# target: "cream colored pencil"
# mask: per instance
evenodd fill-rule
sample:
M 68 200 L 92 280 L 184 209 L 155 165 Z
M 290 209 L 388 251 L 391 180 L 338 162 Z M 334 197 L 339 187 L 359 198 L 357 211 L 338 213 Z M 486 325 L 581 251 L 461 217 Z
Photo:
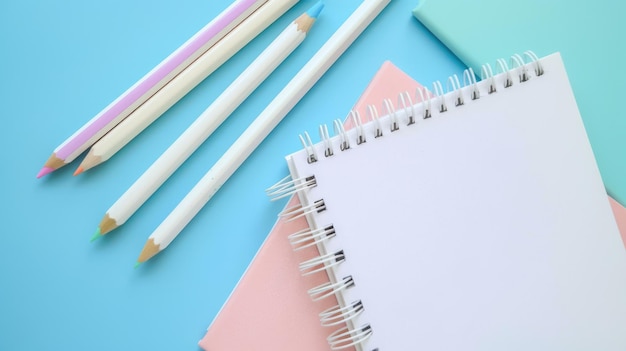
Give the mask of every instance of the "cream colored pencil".
M 218 42 L 160 90 L 150 99 L 140 106 L 115 128 L 110 131 L 94 144 L 73 175 L 77 175 L 107 160 L 135 137 L 202 81 L 295 4 L 300 0 L 269 0 L 236 27 L 222 40 Z
M 248 18 L 246 27 L 236 27 L 230 34 L 234 36 L 219 48 L 237 51 L 256 35 L 254 34 L 262 31 L 300 0 L 270 0 Z M 153 191 L 149 189 L 142 189 L 148 184 L 138 184 L 131 185 L 132 193 L 130 189 L 125 193 L 107 210 L 92 239 L 106 234 L 126 222 L 132 215 L 147 199 Z M 204 61 L 202 65 L 193 67 L 195 74 L 191 74 L 188 80 L 179 80 L 177 87 L 171 87 L 183 95 L 189 91 L 202 80 L 203 72 L 215 70 L 222 62 L 214 62 Z M 179 97 L 172 93 L 171 99 L 163 100 L 163 105 L 155 101 L 144 105 L 144 109 L 156 110 L 161 113 L 174 104 Z M 152 114 L 152 112 L 142 110 L 142 114 Z M 137 196 L 133 194 L 148 194 L 141 196 Z M 233 49 L 231 45 L 238 47 Z
M 138 259 L 138 263 L 144 262 L 166 248 L 181 231 L 210 199 L 271 131 L 330 67 L 391 0 L 365 0 L 285 87 L 262 112 L 217 162 L 194 187 L 149 237 Z
M 71 162 L 124 119 L 136 108 L 149 99 L 156 92 L 216 43 L 220 41 L 228 33 L 268 0 L 237 0 L 217 17 L 203 28 L 130 88 L 84 125 L 55 149 L 38 174 L 37 179 Z

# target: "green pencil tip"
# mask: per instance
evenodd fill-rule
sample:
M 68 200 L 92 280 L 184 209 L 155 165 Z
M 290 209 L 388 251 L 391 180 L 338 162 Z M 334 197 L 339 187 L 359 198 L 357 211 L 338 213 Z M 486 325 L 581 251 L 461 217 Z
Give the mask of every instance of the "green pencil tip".
M 137 261 L 134 266 L 135 269 L 139 267 L 141 264 L 141 262 Z
M 102 236 L 101 233 L 101 231 L 99 227 L 98 227 L 96 231 L 92 237 L 91 236 L 90 242 L 92 242 L 96 240 L 97 239 Z

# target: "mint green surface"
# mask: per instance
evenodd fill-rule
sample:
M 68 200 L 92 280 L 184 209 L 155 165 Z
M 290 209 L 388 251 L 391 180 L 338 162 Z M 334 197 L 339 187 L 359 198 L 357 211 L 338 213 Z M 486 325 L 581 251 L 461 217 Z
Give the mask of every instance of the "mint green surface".
M 557 51 L 561 52 L 608 193 L 622 204 L 626 203 L 626 165 L 623 160 L 626 153 L 626 122 L 623 103 L 626 99 L 624 85 L 626 78 L 624 63 L 626 63 L 625 24 L 626 3 L 608 0 L 582 3 L 560 0 L 528 0 L 524 1 L 502 0 L 481 0 L 473 1 L 451 0 L 421 0 L 412 13 L 421 22 L 466 64 L 475 70 L 485 63 L 493 64 L 497 58 L 509 58 L 511 54 L 532 50 L 540 57 Z

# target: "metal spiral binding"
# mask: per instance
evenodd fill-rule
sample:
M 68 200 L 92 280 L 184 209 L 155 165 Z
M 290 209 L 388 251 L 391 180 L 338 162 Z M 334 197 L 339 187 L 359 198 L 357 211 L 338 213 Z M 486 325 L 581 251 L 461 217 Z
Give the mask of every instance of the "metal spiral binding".
M 330 239 L 334 237 L 336 233 L 334 227 L 335 226 L 330 225 L 325 227 L 314 230 L 307 228 L 292 234 L 287 237 L 295 252 L 296 251 L 319 244 Z
M 470 67 L 463 72 L 463 85 L 457 75 L 449 76 L 445 92 L 440 81 L 434 81 L 431 91 L 424 87 L 416 89 L 415 95 L 416 103 L 414 104 L 409 93 L 405 92 L 398 95 L 398 110 L 390 99 L 384 99 L 382 105 L 385 112 L 384 116 L 379 116 L 376 106 L 367 105 L 367 123 L 375 124 L 374 137 L 382 137 L 385 131 L 382 126 L 381 119 L 389 118 L 389 131 L 393 132 L 399 130 L 402 124 L 398 112 L 402 111 L 406 119 L 405 125 L 409 126 L 416 123 L 415 117 L 421 113 L 422 119 L 427 119 L 433 116 L 433 106 L 440 113 L 446 113 L 449 108 L 448 103 L 458 107 L 466 104 L 464 90 L 469 90 L 469 99 L 474 100 L 480 99 L 480 93 L 474 72 Z M 511 66 L 503 59 L 496 60 L 496 74 L 489 63 L 481 67 L 481 80 L 488 84 L 487 94 L 497 93 L 498 89 L 495 78 L 497 74 L 504 74 L 503 88 L 511 88 L 515 83 L 514 75 L 517 75 L 517 81 L 522 84 L 532 78 L 528 66 L 534 66 L 534 74 L 538 77 L 545 73 L 537 56 L 531 51 L 527 51 L 522 55 L 516 54 L 511 57 Z M 350 148 L 350 134 L 344 130 L 340 121 L 336 120 L 333 123 L 336 137 L 340 138 L 340 150 L 344 151 Z M 307 161 L 313 163 L 319 160 L 313 144 L 307 132 L 300 139 L 308 156 Z M 354 122 L 356 131 L 356 146 L 366 141 L 363 124 L 357 112 L 352 111 L 350 115 Z M 331 137 L 328 132 L 328 128 L 324 125 L 320 127 L 321 138 L 324 144 L 325 157 L 333 156 L 334 152 Z
M 339 305 L 334 306 L 320 313 L 320 319 L 322 326 L 333 326 L 344 323 L 353 319 L 362 313 L 364 309 L 363 304 L 360 300 L 352 303 L 348 305 L 343 307 Z
M 307 132 L 305 132 L 303 137 L 301 134 L 299 137 L 302 144 L 304 148 L 307 152 L 308 157 L 307 160 L 308 163 L 312 163 L 317 162 L 318 158 L 318 157 L 313 146 L 312 140 Z
M 443 90 L 442 85 L 440 81 L 435 81 L 433 84 L 433 93 L 435 96 L 434 98 L 438 100 L 439 112 L 442 113 L 447 112 L 448 110 L 445 98 L 445 94 Z
M 309 188 L 315 187 L 317 185 L 316 181 L 315 176 L 305 177 L 293 180 L 292 181 L 291 176 L 287 176 L 272 186 L 265 190 L 266 194 L 272 202 L 292 195 L 299 192 Z
M 402 107 L 406 114 L 408 119 L 407 124 L 407 126 L 411 125 L 415 123 L 414 112 L 412 108 L 413 104 L 412 100 L 409 93 L 405 91 L 405 92 L 400 93 L 398 96 L 398 105 Z
M 521 69 L 521 73 L 519 75 L 519 82 L 523 82 L 527 81 L 530 77 L 528 74 L 528 70 L 526 66 L 525 66 L 523 62 L 523 58 L 518 54 L 516 54 L 511 57 L 511 59 L 514 68 L 517 68 Z
M 416 88 L 414 100 L 406 90 L 398 95 L 397 109 L 391 99 L 383 99 L 382 105 L 385 116 L 379 116 L 376 106 L 368 105 L 366 111 L 367 115 L 364 122 L 357 111 L 351 111 L 348 117 L 354 124 L 353 129 L 347 132 L 339 120 L 332 121 L 335 136 L 331 137 L 326 124 L 319 127 L 323 153 L 326 158 L 336 155 L 335 144 L 341 152 L 351 150 L 351 137 L 356 146 L 367 142 L 365 124 L 371 125 L 370 130 L 374 138 L 382 137 L 386 131 L 395 132 L 407 126 L 418 124 L 418 115 L 423 120 L 427 120 L 437 113 L 442 114 L 454 107 L 460 107 L 471 101 L 482 99 L 479 84 L 483 85 L 488 95 L 498 93 L 500 88 L 507 89 L 516 84 L 528 81 L 532 76 L 539 77 L 545 73 L 538 57 L 531 51 L 525 51 L 523 55 L 515 54 L 510 59 L 510 67 L 504 59 L 497 59 L 495 74 L 490 64 L 483 65 L 480 72 L 481 82 L 477 82 L 474 71 L 470 68 L 463 72 L 463 86 L 456 74 L 448 78 L 445 92 L 440 81 L 433 82 L 432 92 L 425 87 Z M 320 313 L 321 325 L 329 327 L 345 324 L 347 325 L 335 331 L 328 337 L 328 342 L 332 350 L 339 350 L 362 344 L 374 333 L 370 324 L 366 323 L 356 327 L 357 317 L 365 312 L 365 304 L 359 300 L 348 304 L 334 306 Z M 333 275 L 334 267 L 342 263 L 346 258 L 343 249 L 310 259 L 300 264 L 301 274 L 308 275 L 326 270 L 332 278 L 327 282 L 309 290 L 308 293 L 315 302 L 330 296 L 343 296 L 343 291 L 355 285 L 353 277 L 349 276 L 339 279 Z M 290 235 L 289 240 L 294 250 L 298 250 L 320 244 L 324 247 L 324 243 L 341 233 L 336 233 L 333 224 L 315 229 L 305 229 Z M 316 185 L 315 176 L 293 180 L 286 178 L 267 190 L 268 196 L 278 198 L 305 191 Z M 285 210 L 281 216 L 291 219 L 326 210 L 325 200 L 321 199 L 307 206 L 298 205 Z M 299 136 L 307 156 L 307 163 L 317 163 L 320 158 L 308 133 Z M 383 128 L 382 119 L 388 122 L 388 129 Z M 496 76 L 501 74 L 505 75 L 497 80 L 503 83 L 497 84 Z
M 333 155 L 334 153 L 330 139 L 328 128 L 326 124 L 322 124 L 324 125 L 320 125 L 320 135 L 324 144 L 324 151 L 325 157 L 329 157 Z
M 334 350 L 339 350 L 354 346 L 362 343 L 368 339 L 373 332 L 372 328 L 368 323 L 356 329 L 351 329 L 347 327 L 342 328 L 337 330 L 330 335 L 327 339 L 331 349 Z
M 464 104 L 464 100 L 463 95 L 461 89 L 462 88 L 459 81 L 458 77 L 455 73 L 454 75 L 449 77 L 448 79 L 448 83 L 447 87 L 448 91 L 452 91 L 455 96 L 454 103 L 455 101 L 455 106 L 460 106 Z
M 316 212 L 320 212 L 325 211 L 326 207 L 323 199 L 316 201 L 310 205 L 304 206 L 300 204 L 289 207 L 279 214 L 280 217 L 291 221 L 296 219 L 310 214 Z
M 477 83 L 473 69 L 471 67 L 464 71 L 463 77 L 464 85 L 465 86 L 472 86 L 471 98 L 472 100 L 476 100 L 480 98 L 480 92 L 478 88 Z
M 399 130 L 399 125 L 397 116 L 394 105 L 393 104 L 391 100 L 387 98 L 383 100 L 383 105 L 387 113 L 391 118 L 391 124 L 390 131 L 393 132 Z
M 368 105 L 367 108 L 367 115 L 370 119 L 371 122 L 376 124 L 376 129 L 375 138 L 377 138 L 383 136 L 382 126 L 380 122 L 378 112 L 375 106 L 373 105 Z
M 324 271 L 341 263 L 345 260 L 345 255 L 342 249 L 338 251 L 315 257 L 304 262 L 300 263 L 299 267 L 302 275 L 309 275 L 317 272 Z
M 334 283 L 330 282 L 327 282 L 308 290 L 309 295 L 313 301 L 318 301 L 336 294 L 350 287 L 354 286 L 354 281 L 352 276 L 347 276 L 341 280 Z
M 344 151 L 350 148 L 350 145 L 348 136 L 341 121 L 337 119 L 333 121 L 333 122 L 335 134 L 339 136 L 341 140 L 340 143 L 340 151 Z
M 506 79 L 504 84 L 504 88 L 508 88 L 512 86 L 513 84 L 513 79 L 512 81 L 510 70 L 508 65 L 504 59 L 499 59 L 496 61 L 497 67 L 497 72 L 498 74 L 502 73 L 506 74 Z
M 416 91 L 416 96 L 418 99 L 418 101 L 421 101 L 423 106 L 422 117 L 423 119 L 427 119 L 432 117 L 432 108 L 431 104 L 430 93 L 427 88 L 423 87 L 421 88 L 417 88 Z
M 366 142 L 366 139 L 364 131 L 363 126 L 359 112 L 357 111 L 352 110 L 351 112 L 350 110 L 350 115 L 354 124 L 354 128 L 356 131 L 356 144 L 359 145 Z

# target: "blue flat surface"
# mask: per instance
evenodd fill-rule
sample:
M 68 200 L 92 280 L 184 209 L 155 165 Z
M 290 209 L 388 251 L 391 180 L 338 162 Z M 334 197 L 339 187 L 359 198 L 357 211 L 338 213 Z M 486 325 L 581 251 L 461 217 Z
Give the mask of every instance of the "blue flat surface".
M 382 63 L 387 59 L 424 84 L 462 71 L 463 65 L 411 15 L 416 0 L 394 0 L 375 21 L 301 101 L 172 244 L 164 252 L 135 270 L 133 265 L 148 236 L 237 137 L 361 2 L 357 0 L 329 1 L 308 38 L 124 226 L 94 243 L 88 242 L 105 211 L 166 148 L 291 21 L 315 3 L 311 0 L 303 0 L 207 79 L 107 163 L 74 178 L 72 174 L 82 158 L 43 179 L 34 178 L 54 148 L 230 4 L 229 0 L 129 1 L 113 0 L 105 2 L 31 0 L 4 2 L 0 5 L 0 95 L 2 123 L 0 142 L 3 151 L 0 220 L 0 350 L 198 350 L 197 344 L 267 235 L 285 201 L 270 203 L 263 190 L 288 173 L 283 156 L 300 148 L 297 135 L 305 130 L 316 134 L 318 125 L 345 116 Z

